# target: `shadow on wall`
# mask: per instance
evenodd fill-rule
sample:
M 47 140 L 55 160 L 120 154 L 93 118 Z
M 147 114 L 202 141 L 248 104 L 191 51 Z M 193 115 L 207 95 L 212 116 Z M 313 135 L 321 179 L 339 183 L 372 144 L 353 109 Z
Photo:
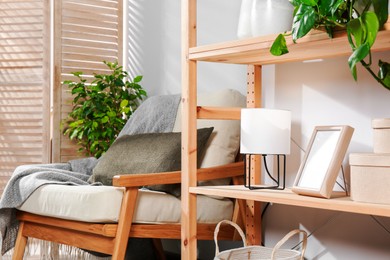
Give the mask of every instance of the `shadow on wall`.
M 126 69 L 130 75 L 143 75 L 143 85 L 150 96 L 156 95 L 177 93 L 181 91 L 180 76 L 180 68 L 181 62 L 180 57 L 181 51 L 180 46 L 181 42 L 180 33 L 180 1 L 164 1 L 146 0 L 142 1 L 132 0 L 127 0 L 127 14 L 125 22 L 127 26 L 125 37 L 126 40 L 125 45 Z M 178 14 L 172 17 L 172 13 Z
M 126 43 L 125 48 L 126 65 L 127 65 L 126 69 L 131 76 L 136 75 L 140 73 L 143 69 L 143 65 L 142 61 L 144 57 L 144 49 L 141 43 L 141 40 L 144 36 L 144 24 L 145 14 L 144 16 L 145 8 L 141 3 L 136 1 L 128 0 L 127 3 L 127 9 L 126 32 L 124 37 Z

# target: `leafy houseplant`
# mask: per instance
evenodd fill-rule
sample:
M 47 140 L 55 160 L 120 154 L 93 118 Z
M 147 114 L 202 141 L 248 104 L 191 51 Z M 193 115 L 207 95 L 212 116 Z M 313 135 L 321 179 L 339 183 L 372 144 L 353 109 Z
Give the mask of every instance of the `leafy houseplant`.
M 291 35 L 294 43 L 300 38 L 304 37 L 311 29 L 324 28 L 331 39 L 336 28 L 341 28 L 346 29 L 348 40 L 352 50 L 352 53 L 348 60 L 349 67 L 355 80 L 357 81 L 356 64 L 360 62 L 376 80 L 386 88 L 390 90 L 390 64 L 379 59 L 379 72 L 376 74 L 372 71 L 371 48 L 375 41 L 377 34 L 388 18 L 388 0 L 290 0 L 294 8 L 294 13 L 292 30 L 289 34 L 285 33 L 279 34 L 275 40 L 270 50 L 272 54 L 277 56 L 282 55 L 288 52 L 285 36 Z
M 65 121 L 67 125 L 63 135 L 68 135 L 71 140 L 76 139 L 78 144 L 82 146 L 79 151 L 98 158 L 107 150 L 115 139 L 127 120 L 137 108 L 139 103 L 148 95 L 139 83 L 142 79 L 142 76 L 136 76 L 132 81 L 128 80 L 128 73 L 121 68 L 116 61 L 113 63 L 104 61 L 107 66 L 111 70 L 111 74 L 94 74 L 94 80 L 89 84 L 82 76 L 82 72 L 73 72 L 72 74 L 78 78 L 78 82 L 72 81 L 64 81 L 63 83 L 69 87 L 74 98 L 72 102 L 73 108 Z

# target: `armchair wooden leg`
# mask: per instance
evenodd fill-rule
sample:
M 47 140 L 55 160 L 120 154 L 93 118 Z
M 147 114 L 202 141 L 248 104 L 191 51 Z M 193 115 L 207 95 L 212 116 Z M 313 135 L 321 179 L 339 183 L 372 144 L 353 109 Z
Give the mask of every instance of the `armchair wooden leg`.
M 28 238 L 24 236 L 23 235 L 24 222 L 20 222 L 19 229 L 17 237 L 16 244 L 14 249 L 14 253 L 12 259 L 15 260 L 22 260 L 24 255 L 24 253 Z
M 117 232 L 115 240 L 114 251 L 112 256 L 112 260 L 120 260 L 124 259 L 126 252 L 127 245 L 133 217 L 136 202 L 138 191 L 138 187 L 126 189 L 122 202 L 121 210 L 119 218 Z

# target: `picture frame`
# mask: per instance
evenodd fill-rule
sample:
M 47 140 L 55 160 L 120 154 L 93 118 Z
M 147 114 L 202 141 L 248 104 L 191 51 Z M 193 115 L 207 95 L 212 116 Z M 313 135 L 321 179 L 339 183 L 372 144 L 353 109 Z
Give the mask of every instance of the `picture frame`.
M 315 127 L 310 140 L 303 160 L 301 164 L 293 186 L 292 191 L 298 194 L 326 198 L 330 198 L 339 172 L 347 150 L 354 131 L 353 127 L 346 125 L 339 126 L 317 126 Z

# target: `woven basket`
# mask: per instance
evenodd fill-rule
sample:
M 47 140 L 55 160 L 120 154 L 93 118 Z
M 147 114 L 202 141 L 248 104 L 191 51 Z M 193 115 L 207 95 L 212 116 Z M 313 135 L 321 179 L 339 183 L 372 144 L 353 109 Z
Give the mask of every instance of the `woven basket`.
M 247 246 L 245 236 L 243 232 L 239 226 L 233 222 L 227 220 L 223 220 L 217 224 L 214 234 L 214 239 L 216 247 L 216 251 L 215 255 L 214 260 L 268 260 L 303 260 L 304 253 L 306 249 L 307 241 L 307 234 L 305 231 L 297 229 L 290 232 L 284 237 L 272 248 L 265 247 L 261 246 Z M 218 241 L 218 235 L 221 224 L 225 224 L 229 224 L 236 228 L 242 239 L 244 247 L 219 252 Z M 296 250 L 284 249 L 280 249 L 281 246 L 294 235 L 299 233 L 303 233 L 302 251 L 300 252 Z

